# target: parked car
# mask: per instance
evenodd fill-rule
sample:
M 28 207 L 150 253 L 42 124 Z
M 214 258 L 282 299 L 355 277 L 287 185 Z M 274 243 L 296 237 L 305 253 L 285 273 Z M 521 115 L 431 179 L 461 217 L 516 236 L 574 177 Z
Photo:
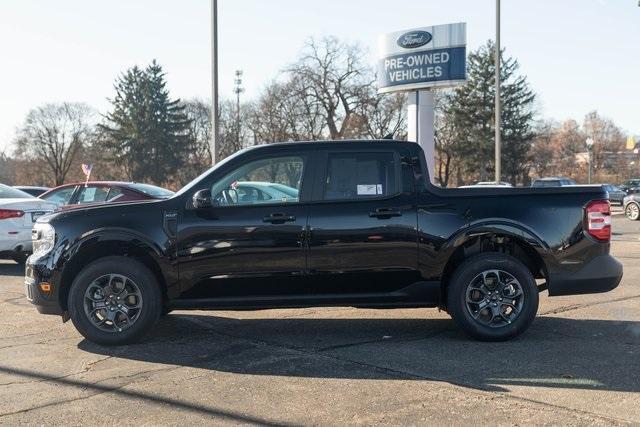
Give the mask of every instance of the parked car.
M 159 187 L 153 185 L 129 182 L 101 181 L 90 181 L 87 183 L 75 183 L 62 185 L 54 188 L 40 195 L 39 198 L 54 203 L 61 209 L 66 209 L 95 204 L 119 202 L 125 202 L 138 200 L 165 199 L 170 197 L 174 194 L 172 191 Z
M 636 179 L 629 179 L 619 186 L 619 188 L 629 194 L 640 192 L 640 179 L 634 178 Z
M 577 184 L 573 179 L 560 177 L 548 177 L 546 178 L 540 178 L 536 179 L 532 182 L 531 187 L 551 187 L 572 186 Z
M 470 335 L 481 340 L 506 340 L 525 332 L 537 314 L 539 291 L 548 289 L 550 296 L 607 292 L 620 284 L 623 265 L 609 254 L 611 230 L 610 205 L 603 187 L 445 189 L 432 186 L 421 147 L 415 143 L 386 140 L 272 144 L 255 146 L 230 156 L 180 190 L 170 199 L 93 206 L 54 213 L 38 220 L 35 226 L 34 255 L 26 262 L 26 293 L 41 313 L 58 314 L 71 319 L 80 333 L 93 342 L 112 345 L 132 342 L 153 328 L 161 314 L 174 309 L 255 309 L 321 306 L 389 307 L 441 307 Z M 269 182 L 297 189 L 299 196 L 267 202 L 238 198 L 237 185 L 243 182 Z
M 49 187 L 39 186 L 14 186 L 12 187 L 17 189 L 33 196 L 36 197 L 44 193 L 50 189 Z
M 623 200 L 623 208 L 625 215 L 628 219 L 636 221 L 636 220 L 640 220 L 640 194 L 635 193 L 626 196 Z
M 607 193 L 610 201 L 613 204 L 619 205 L 623 205 L 623 200 L 626 195 L 627 194 L 618 187 L 614 185 L 608 184 L 603 184 L 603 187 Z
M 493 188 L 509 187 L 513 187 L 510 183 L 506 182 L 502 182 L 498 183 L 490 181 L 491 182 L 479 182 L 475 184 L 471 185 L 464 185 L 457 188 Z
M 41 216 L 54 210 L 55 205 L 45 202 L 19 190 L 0 183 L 0 259 L 11 259 L 21 264 L 25 263 L 27 256 L 32 252 L 32 237 L 31 232 L 34 222 Z

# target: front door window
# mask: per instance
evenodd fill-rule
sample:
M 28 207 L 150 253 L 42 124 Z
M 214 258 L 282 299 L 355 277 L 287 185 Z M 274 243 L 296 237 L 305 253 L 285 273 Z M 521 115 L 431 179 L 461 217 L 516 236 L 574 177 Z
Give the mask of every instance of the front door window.
M 292 156 L 256 160 L 241 166 L 227 175 L 212 186 L 211 191 L 215 205 L 226 206 L 265 204 L 287 204 L 299 202 L 299 196 L 304 166 L 302 157 Z

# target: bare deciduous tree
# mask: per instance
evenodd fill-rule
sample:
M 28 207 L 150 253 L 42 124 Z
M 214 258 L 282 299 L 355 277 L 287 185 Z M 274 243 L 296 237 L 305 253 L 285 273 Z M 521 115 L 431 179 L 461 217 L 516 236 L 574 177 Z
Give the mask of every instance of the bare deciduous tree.
M 59 104 L 49 104 L 33 109 L 28 113 L 23 126 L 19 131 L 15 143 L 18 157 L 28 160 L 43 160 L 50 171 L 52 176 L 52 184 L 59 185 L 63 183 L 82 147 L 89 144 L 93 135 L 93 122 L 95 115 L 93 110 L 84 103 L 66 103 Z
M 358 118 L 362 125 L 361 136 L 376 139 L 384 138 L 388 136 L 392 136 L 396 139 L 406 139 L 407 112 L 406 103 L 407 98 L 405 93 L 378 94 L 371 88 L 370 92 L 362 103 Z
M 328 37 L 319 41 L 312 39 L 308 42 L 299 60 L 286 69 L 289 80 L 299 82 L 294 86 L 296 97 L 321 112 L 328 131 L 328 137 L 332 139 L 340 139 L 354 136 L 356 129 L 354 118 L 362 104 L 367 98 L 367 94 L 370 90 L 374 82 L 373 75 L 369 67 L 363 64 L 364 53 L 362 48 L 358 45 L 351 45 L 344 43 L 333 37 Z

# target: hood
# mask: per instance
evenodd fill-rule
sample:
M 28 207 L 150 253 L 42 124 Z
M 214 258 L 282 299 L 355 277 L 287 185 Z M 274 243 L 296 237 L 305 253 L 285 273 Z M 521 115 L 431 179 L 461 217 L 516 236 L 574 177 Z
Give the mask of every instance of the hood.
M 74 205 L 66 207 L 63 209 L 58 208 L 58 210 L 51 214 L 38 220 L 38 222 L 46 222 L 64 220 L 82 215 L 90 215 L 100 213 L 109 210 L 114 210 L 114 214 L 123 213 L 130 210 L 134 210 L 144 208 L 144 205 L 155 204 L 164 202 L 168 199 L 146 199 L 148 200 L 143 200 L 116 202 L 101 203 L 81 205 Z

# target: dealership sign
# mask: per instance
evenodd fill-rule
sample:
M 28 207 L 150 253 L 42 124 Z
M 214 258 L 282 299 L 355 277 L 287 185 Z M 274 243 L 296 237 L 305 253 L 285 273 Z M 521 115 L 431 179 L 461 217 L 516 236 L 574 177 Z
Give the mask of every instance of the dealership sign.
M 379 93 L 423 89 L 433 87 L 445 87 L 466 82 L 466 23 L 460 23 L 452 24 L 424 27 L 382 35 L 379 40 L 380 56 L 377 67 L 378 89 Z

